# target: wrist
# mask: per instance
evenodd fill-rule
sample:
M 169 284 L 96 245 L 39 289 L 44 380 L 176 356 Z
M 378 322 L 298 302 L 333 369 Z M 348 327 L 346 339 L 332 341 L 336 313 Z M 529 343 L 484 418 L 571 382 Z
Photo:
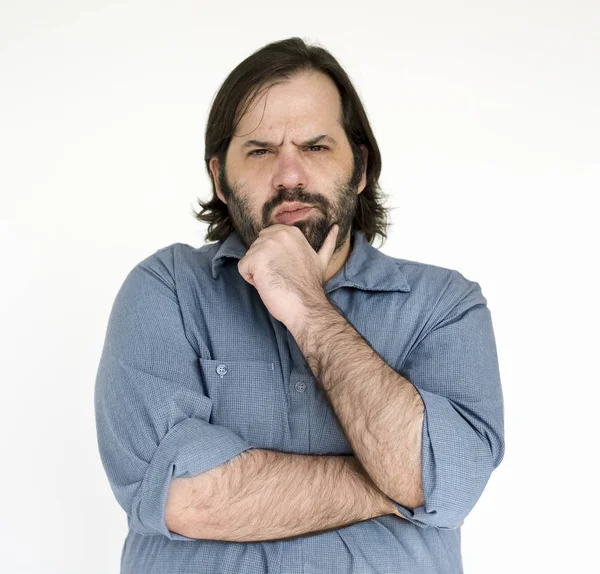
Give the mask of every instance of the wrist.
M 330 313 L 335 311 L 324 293 L 323 295 L 311 300 L 306 301 L 299 312 L 295 313 L 294 319 L 287 327 L 288 329 L 296 339 L 311 328 L 317 326 L 317 321 L 323 320 Z

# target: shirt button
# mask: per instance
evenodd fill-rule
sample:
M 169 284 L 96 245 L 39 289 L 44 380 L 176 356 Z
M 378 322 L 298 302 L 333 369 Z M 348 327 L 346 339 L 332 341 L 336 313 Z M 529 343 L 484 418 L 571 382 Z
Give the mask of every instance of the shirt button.
M 216 373 L 220 375 L 221 378 L 225 377 L 224 376 L 228 371 L 228 369 L 226 365 L 224 364 L 219 364 L 216 368 Z
M 300 381 L 295 384 L 295 388 L 298 392 L 302 393 L 305 392 L 307 386 L 305 382 L 304 381 Z

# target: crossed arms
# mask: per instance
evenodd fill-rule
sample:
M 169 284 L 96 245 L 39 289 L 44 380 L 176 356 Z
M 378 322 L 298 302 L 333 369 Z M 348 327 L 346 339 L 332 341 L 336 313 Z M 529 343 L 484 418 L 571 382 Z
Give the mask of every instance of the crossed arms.
M 175 289 L 172 252 L 165 249 L 141 262 L 129 273 L 114 302 L 96 382 L 95 401 L 100 454 L 115 496 L 130 518 L 130 528 L 144 535 L 162 534 L 171 539 L 267 540 L 283 538 L 337 527 L 391 513 L 420 527 L 457 528 L 474 505 L 503 454 L 502 399 L 490 315 L 478 285 L 453 276 L 458 287 L 450 291 L 454 294 L 430 321 L 430 328 L 413 346 L 403 364 L 402 376 L 387 365 L 334 307 L 320 309 L 311 322 L 292 333 L 326 395 L 356 456 L 312 456 L 256 449 L 226 428 L 208 423 L 212 401 L 198 391 L 197 351 L 185 335 Z
M 357 456 L 310 456 L 255 449 L 246 451 L 234 459 L 198 477 L 172 479 L 164 516 L 169 530 L 193 538 L 244 541 L 276 539 L 343 526 L 385 514 L 401 515 L 383 492 L 411 508 L 422 504 L 421 469 L 421 437 L 423 422 L 423 404 L 412 384 L 389 368 L 341 315 L 331 305 L 313 309 L 312 319 L 292 333 L 316 378 L 324 389 L 337 417 Z
M 171 483 L 165 511 L 165 519 L 169 530 L 191 538 L 234 541 L 260 541 L 280 539 L 337 528 L 386 514 L 396 514 L 396 509 L 378 489 L 353 456 L 326 456 L 294 454 L 262 449 L 249 449 L 227 462 L 196 477 L 186 478 L 174 478 Z

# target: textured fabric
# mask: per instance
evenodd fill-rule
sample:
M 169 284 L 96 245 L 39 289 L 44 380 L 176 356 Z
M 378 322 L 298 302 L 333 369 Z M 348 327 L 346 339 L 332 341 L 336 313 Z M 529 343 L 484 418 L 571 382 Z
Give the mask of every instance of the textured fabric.
M 179 243 L 160 249 L 133 267 L 118 291 L 110 315 L 95 385 L 95 408 L 100 455 L 114 495 L 127 516 L 129 531 L 122 550 L 121 573 L 225 573 L 316 574 L 325 572 L 348 573 L 462 573 L 460 524 L 477 502 L 493 470 L 500 464 L 504 453 L 502 392 L 491 315 L 479 285 L 451 269 L 387 256 L 369 244 L 361 232 L 354 233 L 352 250 L 345 266 L 324 286 L 329 298 L 385 362 L 415 385 L 425 404 L 422 455 L 422 475 L 425 505 L 412 511 L 393 501 L 408 520 L 389 514 L 333 530 L 289 539 L 247 543 L 193 539 L 168 531 L 163 513 L 171 478 L 200 474 L 253 447 L 305 454 L 353 455 L 335 416 L 287 328 L 269 314 L 255 288 L 242 278 L 236 265 L 247 250 L 235 232 L 224 241 L 196 248 Z

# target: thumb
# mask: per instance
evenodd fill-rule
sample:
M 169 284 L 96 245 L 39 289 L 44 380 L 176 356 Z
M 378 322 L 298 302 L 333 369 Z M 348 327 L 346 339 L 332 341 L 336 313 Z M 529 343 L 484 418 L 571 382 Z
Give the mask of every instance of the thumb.
M 318 252 L 318 255 L 322 265 L 322 269 L 326 269 L 330 261 L 335 250 L 335 246 L 339 229 L 339 224 L 334 224 L 330 230 L 328 235 L 325 240 Z

